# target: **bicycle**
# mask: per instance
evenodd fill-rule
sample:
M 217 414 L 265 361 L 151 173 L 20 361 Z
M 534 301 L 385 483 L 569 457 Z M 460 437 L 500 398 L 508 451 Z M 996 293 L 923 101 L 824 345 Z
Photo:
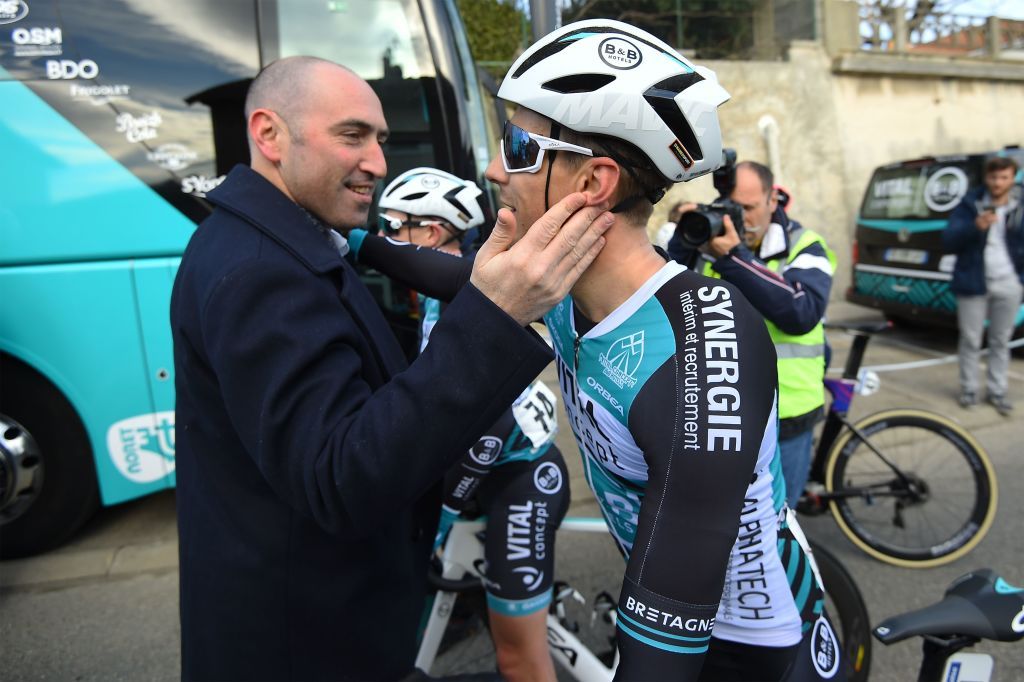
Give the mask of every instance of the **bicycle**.
M 917 682 L 937 682 L 941 680 L 961 680 L 967 682 L 989 682 L 994 666 L 991 654 L 960 653 L 984 639 L 1005 642 L 1020 641 L 1024 636 L 1024 588 L 1012 587 L 992 570 L 987 568 L 973 571 L 954 580 L 947 589 L 942 600 L 923 608 L 890 617 L 874 628 L 873 634 L 882 644 L 890 645 L 918 635 L 923 638 L 922 661 Z
M 808 484 L 797 508 L 801 514 L 818 515 L 830 511 L 843 533 L 859 548 L 876 559 L 896 566 L 922 568 L 944 565 L 966 555 L 985 537 L 995 517 L 998 492 L 993 467 L 983 448 L 962 426 L 939 414 L 916 408 L 896 408 L 875 413 L 854 423 L 847 418 L 857 387 L 863 355 L 872 336 L 891 327 L 890 322 L 861 324 L 826 323 L 826 328 L 846 331 L 855 336 L 841 378 L 823 381 L 831 399 L 813 459 Z
M 486 524 L 481 520 L 458 520 L 453 525 L 444 546 L 440 571 L 434 565 L 429 575 L 431 586 L 437 590 L 422 636 L 415 667 L 430 673 L 440 653 L 447 651 L 451 659 L 446 666 L 446 673 L 478 672 L 481 667 L 493 666 L 493 648 L 487 628 L 487 611 L 483 594 L 482 570 L 484 561 L 482 535 Z M 564 582 L 556 580 L 547 619 L 549 649 L 554 660 L 575 679 L 584 682 L 611 681 L 618 662 L 612 639 L 606 651 L 596 652 L 582 640 L 579 625 L 568 617 L 568 608 L 572 602 L 582 605 L 585 601 L 581 594 Z M 445 637 L 458 597 L 470 597 L 466 615 L 473 619 L 478 627 L 467 629 L 461 642 L 447 647 Z M 603 627 L 614 628 L 617 599 L 608 592 L 600 592 L 593 602 L 591 629 L 599 618 Z M 609 533 L 604 520 L 599 518 L 570 518 L 564 518 L 558 532 Z
M 493 649 L 486 627 L 486 608 L 482 594 L 481 569 L 483 565 L 482 521 L 459 520 L 453 525 L 443 552 L 440 570 L 431 571 L 431 584 L 437 590 L 425 628 L 416 662 L 417 667 L 431 674 L 442 650 L 448 658 L 444 663 L 445 674 L 477 672 L 486 667 L 494 668 Z M 558 667 L 573 679 L 583 682 L 611 682 L 618 662 L 614 633 L 618 595 L 601 589 L 592 602 L 588 629 L 581 628 L 577 613 L 587 605 L 584 597 L 567 582 L 556 580 L 553 599 L 547 616 L 549 650 Z M 820 545 L 810 542 L 812 555 L 826 590 L 826 607 L 850 668 L 850 682 L 863 682 L 868 679 L 871 656 L 871 628 L 867 609 L 856 583 L 839 561 Z M 477 627 L 464 629 L 462 640 L 454 644 L 446 637 L 458 598 L 468 598 L 464 615 L 474 618 Z M 565 518 L 559 532 L 608 534 L 604 520 L 599 518 Z M 620 561 L 617 552 L 613 560 Z

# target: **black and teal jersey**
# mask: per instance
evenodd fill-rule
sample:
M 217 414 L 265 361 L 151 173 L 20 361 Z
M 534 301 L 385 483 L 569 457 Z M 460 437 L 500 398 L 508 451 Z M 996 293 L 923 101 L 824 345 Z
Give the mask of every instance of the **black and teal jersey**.
M 734 287 L 669 262 L 627 300 L 596 326 L 583 318 L 569 296 L 544 317 L 556 354 L 563 400 L 584 461 L 585 475 L 614 537 L 628 561 L 618 620 L 626 650 L 640 646 L 676 657 L 706 651 L 711 636 L 764 646 L 789 646 L 801 641 L 803 607 L 779 558 L 778 529 L 782 521 L 784 498 L 777 454 L 776 373 L 774 351 L 761 317 Z M 810 600 L 815 579 L 808 564 L 805 575 L 797 576 Z M 660 675 L 676 667 L 655 666 Z
M 786 508 L 777 449 L 777 359 L 764 319 L 732 284 L 703 276 L 670 261 L 597 325 L 584 317 L 570 295 L 544 317 L 555 352 L 561 392 L 571 427 L 583 457 L 584 471 L 617 545 L 627 559 L 617 621 L 620 662 L 616 679 L 697 679 L 706 653 L 716 639 L 774 648 L 797 647 L 822 610 L 821 587 L 794 517 Z M 419 272 L 428 272 L 435 286 L 430 294 L 447 299 L 470 277 L 468 263 L 367 238 L 359 258 L 415 287 Z
M 441 518 L 435 538 L 435 549 L 440 547 L 455 520 L 469 509 L 487 517 L 485 537 L 485 584 L 489 609 L 509 617 L 524 616 L 546 608 L 551 603 L 554 568 L 555 532 L 570 504 L 568 477 L 562 455 L 553 442 L 557 430 L 556 397 L 541 381 L 534 381 L 446 474 Z M 420 295 L 421 327 L 421 352 L 427 347 L 431 331 L 441 316 L 443 305 L 439 300 Z
M 539 459 L 553 443 L 557 428 L 556 410 L 553 395 L 542 385 L 538 387 L 536 381 L 518 397 L 515 403 L 488 431 L 477 443 L 471 451 L 468 463 L 474 463 L 478 466 L 493 467 L 520 461 L 530 462 Z M 420 351 L 426 348 L 429 341 L 430 331 L 440 318 L 444 304 L 437 299 L 419 294 L 421 320 L 420 329 Z

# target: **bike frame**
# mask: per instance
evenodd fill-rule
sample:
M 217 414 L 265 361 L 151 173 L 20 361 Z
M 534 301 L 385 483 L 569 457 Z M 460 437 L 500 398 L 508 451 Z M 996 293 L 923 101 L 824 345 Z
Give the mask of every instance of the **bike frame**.
M 852 431 L 858 440 L 864 443 L 893 473 L 906 487 L 910 483 L 904 473 L 884 456 L 858 428 L 847 418 L 856 390 L 859 370 L 872 333 L 849 331 L 855 337 L 840 379 L 824 379 L 824 384 L 831 397 L 826 419 L 816 448 L 809 479 L 824 484 L 825 480 L 825 468 L 829 451 L 835 443 L 844 427 Z M 821 492 L 817 495 L 824 500 L 833 500 L 845 497 L 858 497 L 864 493 L 865 487 L 843 492 Z M 888 484 L 875 486 L 879 494 L 893 493 Z
M 563 611 L 557 599 L 547 617 L 547 632 L 549 647 L 553 659 L 580 682 L 611 682 L 618 663 L 618 651 L 610 669 L 562 622 L 558 612 Z M 453 524 L 442 554 L 442 578 L 451 581 L 461 581 L 467 573 L 483 581 L 484 577 L 479 569 L 484 559 L 484 547 L 479 537 L 485 526 L 482 520 L 458 520 Z M 415 663 L 416 667 L 429 673 L 450 618 L 458 592 L 454 591 L 437 591 Z M 601 518 L 565 518 L 559 530 L 583 532 L 609 533 L 606 524 Z
M 827 414 L 817 446 L 811 470 L 810 479 L 824 484 L 826 457 L 829 450 L 836 441 L 844 425 L 851 426 L 846 418 L 854 397 L 858 373 L 870 336 L 864 333 L 856 333 L 853 344 L 845 364 L 843 373 L 840 379 L 824 378 L 824 384 L 831 397 Z

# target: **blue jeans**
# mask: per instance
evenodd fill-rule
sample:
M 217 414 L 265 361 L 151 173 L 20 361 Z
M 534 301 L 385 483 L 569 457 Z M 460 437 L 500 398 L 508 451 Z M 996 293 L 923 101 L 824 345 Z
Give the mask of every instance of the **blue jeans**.
M 785 484 L 787 501 L 790 507 L 795 509 L 808 478 L 811 463 L 813 435 L 814 429 L 812 428 L 789 439 L 779 441 L 781 463 Z

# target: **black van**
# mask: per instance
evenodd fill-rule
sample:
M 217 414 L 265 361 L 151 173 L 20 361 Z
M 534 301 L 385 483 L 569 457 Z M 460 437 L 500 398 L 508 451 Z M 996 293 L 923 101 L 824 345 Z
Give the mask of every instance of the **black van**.
M 852 283 L 846 294 L 847 301 L 881 310 L 890 319 L 925 322 L 945 326 L 956 326 L 956 298 L 949 288 L 956 256 L 944 253 L 941 236 L 950 214 L 970 188 L 982 184 L 985 158 L 998 154 L 1012 157 L 1024 169 L 1024 149 L 1008 147 L 1003 150 L 963 155 L 922 158 L 892 163 L 876 169 L 868 183 L 856 221 L 855 238 L 852 250 Z M 1024 324 L 1023 305 L 1017 320 L 1018 329 Z

